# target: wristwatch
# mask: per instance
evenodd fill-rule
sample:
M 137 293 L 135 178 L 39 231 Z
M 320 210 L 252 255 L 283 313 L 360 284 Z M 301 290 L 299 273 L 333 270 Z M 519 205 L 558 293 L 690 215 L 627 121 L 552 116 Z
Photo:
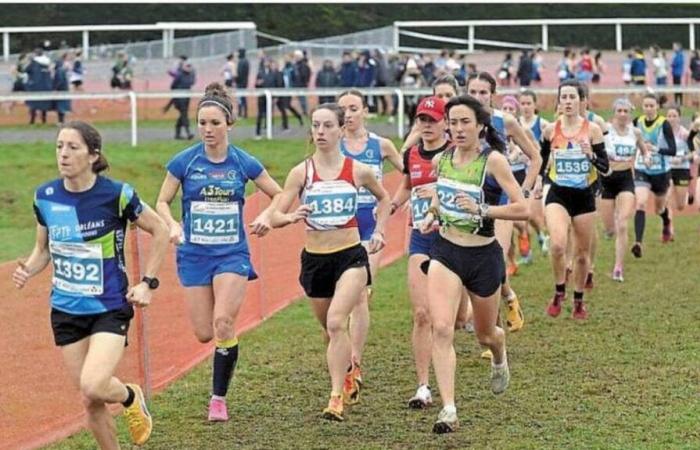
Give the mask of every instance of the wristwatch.
M 527 199 L 529 198 L 531 193 L 529 189 L 523 188 L 522 191 L 524 198 Z
M 487 217 L 490 205 L 486 203 L 480 203 L 478 206 L 478 215 L 482 217 L 482 218 Z
M 149 289 L 154 290 L 158 288 L 160 283 L 159 282 L 158 278 L 153 277 L 153 278 L 145 276 L 144 276 L 141 281 L 145 283 L 146 283 L 149 288 Z

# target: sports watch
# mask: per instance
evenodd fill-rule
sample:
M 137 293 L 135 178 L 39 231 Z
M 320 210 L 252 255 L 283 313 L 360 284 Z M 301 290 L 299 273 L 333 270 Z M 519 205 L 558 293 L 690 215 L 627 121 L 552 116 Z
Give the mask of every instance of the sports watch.
M 158 288 L 160 283 L 159 282 L 158 278 L 153 277 L 153 278 L 145 276 L 144 276 L 141 281 L 145 283 L 146 283 L 149 288 L 149 289 L 154 290 Z

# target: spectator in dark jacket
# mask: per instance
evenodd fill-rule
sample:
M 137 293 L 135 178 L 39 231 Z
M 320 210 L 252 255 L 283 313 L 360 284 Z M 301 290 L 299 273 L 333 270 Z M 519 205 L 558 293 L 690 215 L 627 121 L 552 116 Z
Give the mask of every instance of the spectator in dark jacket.
M 339 71 L 340 86 L 348 88 L 351 87 L 358 87 L 358 82 L 359 74 L 357 62 L 353 58 L 350 52 L 344 51 L 342 57 L 342 62 Z
M 530 86 L 532 79 L 533 67 L 533 63 L 528 50 L 523 50 L 520 58 L 516 76 L 519 82 L 520 86 L 527 87 L 525 86 Z
M 38 48 L 34 51 L 34 55 L 26 69 L 27 79 L 26 90 L 31 92 L 52 91 L 53 83 L 51 72 L 51 60 L 44 54 L 42 48 Z M 35 100 L 26 102 L 30 111 L 30 124 L 35 124 L 37 110 L 41 112 L 41 117 L 42 123 L 46 123 L 47 112 L 51 106 L 51 100 Z
M 378 49 L 374 53 L 374 58 L 377 65 L 375 87 L 385 87 L 388 85 L 389 71 L 387 62 L 384 56 L 384 52 Z M 389 115 L 386 98 L 384 95 L 375 96 L 375 104 L 377 104 L 377 98 L 382 106 L 381 115 Z
M 377 67 L 376 61 L 371 56 L 369 50 L 365 50 L 361 53 L 358 65 L 358 88 L 371 88 L 376 85 Z M 372 97 L 366 96 L 365 101 L 368 107 L 369 111 L 373 113 L 376 112 L 376 105 Z
M 270 59 L 263 56 L 260 62 L 255 84 L 256 89 L 275 88 L 279 82 L 277 73 L 273 72 L 270 65 Z M 257 97 L 257 108 L 256 131 L 256 139 L 261 139 L 261 129 L 265 121 L 267 106 L 266 96 L 262 95 Z
M 188 115 L 190 102 L 190 98 L 173 98 L 173 104 L 179 115 L 175 127 L 175 139 L 184 139 L 181 134 L 183 127 L 186 134 L 186 139 L 191 140 L 195 136 L 190 130 L 190 123 Z M 185 62 L 174 78 L 171 86 L 173 90 L 185 90 L 189 91 L 191 87 L 195 84 L 195 71 L 191 63 Z
M 55 64 L 53 82 L 53 90 L 69 92 L 69 72 L 71 68 L 68 59 L 68 54 L 64 53 L 60 59 Z M 67 100 L 53 100 L 52 104 L 52 108 L 57 112 L 59 125 L 63 124 L 65 120 L 65 114 L 71 111 L 71 101 L 66 99 Z
M 295 68 L 293 80 L 293 87 L 298 88 L 308 88 L 311 78 L 311 70 L 306 55 L 300 50 L 296 50 L 294 53 L 294 68 Z M 308 109 L 306 96 L 299 96 L 298 98 L 303 114 L 307 116 Z
M 281 72 L 278 70 L 276 61 L 271 61 L 270 66 L 276 77 L 275 87 L 280 88 L 287 88 L 292 87 L 295 69 L 294 65 L 291 58 L 288 55 L 285 59 L 285 66 Z M 291 105 L 292 98 L 287 96 L 282 96 L 277 98 L 277 105 L 282 117 L 283 129 L 288 131 L 287 109 L 296 117 L 299 122 L 300 126 L 303 126 L 303 120 L 301 115 L 298 110 Z
M 317 73 L 315 85 L 318 88 L 332 88 L 340 86 L 340 77 L 334 68 L 331 60 L 328 59 L 323 62 L 322 70 Z M 326 103 L 331 103 L 335 101 L 334 96 L 322 96 L 318 98 L 321 104 Z
M 697 83 L 700 82 L 700 53 L 698 50 L 694 50 L 691 58 L 689 64 L 689 68 L 691 75 L 692 80 Z
M 246 57 L 246 51 L 243 47 L 238 50 L 238 58 L 236 78 L 236 87 L 239 89 L 248 89 L 250 70 L 250 64 Z M 238 98 L 238 113 L 239 117 L 247 118 L 247 99 L 244 95 Z

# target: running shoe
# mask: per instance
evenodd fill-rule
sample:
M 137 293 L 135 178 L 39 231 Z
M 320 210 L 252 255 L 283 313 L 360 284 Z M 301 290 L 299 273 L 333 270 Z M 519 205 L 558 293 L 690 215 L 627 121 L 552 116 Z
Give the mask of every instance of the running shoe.
M 213 422 L 223 422 L 229 420 L 226 402 L 222 399 L 212 397 L 209 404 L 208 421 Z
M 474 333 L 474 328 L 473 319 L 472 321 L 471 319 L 467 321 L 464 326 L 464 330 L 468 333 Z
M 519 265 L 528 265 L 532 263 L 533 261 L 532 253 L 531 252 L 524 256 L 521 256 L 517 261 L 518 266 Z
M 594 288 L 593 273 L 594 272 L 588 272 L 585 283 L 584 288 L 587 290 L 591 290 Z
M 549 253 L 550 245 L 550 236 L 546 234 L 544 234 L 541 241 L 541 250 L 543 255 L 547 255 Z
M 623 271 L 621 268 L 617 268 L 613 270 L 612 277 L 613 281 L 616 281 L 622 283 L 624 280 L 623 275 Z
M 342 395 L 331 395 L 328 403 L 328 407 L 323 410 L 322 417 L 324 419 L 334 421 L 344 421 L 343 410 L 343 400 Z
M 446 410 L 448 409 L 444 408 L 439 412 L 438 418 L 433 427 L 433 432 L 437 434 L 442 434 L 454 432 L 458 428 L 459 422 L 457 416 L 456 411 Z
M 661 239 L 663 243 L 667 243 L 674 240 L 674 232 L 672 223 L 669 219 L 669 224 L 663 226 Z
M 134 384 L 126 384 L 134 393 L 134 399 L 132 404 L 124 410 L 124 415 L 126 419 L 128 430 L 133 443 L 139 446 L 145 444 L 151 434 L 153 425 L 151 416 L 148 410 L 142 390 L 138 385 Z
M 632 254 L 637 258 L 641 258 L 642 256 L 642 247 L 641 243 L 637 242 L 632 246 L 631 250 Z
M 359 403 L 361 383 L 361 374 L 359 371 L 359 366 L 353 364 L 353 368 L 347 372 L 344 380 L 342 397 L 344 404 L 351 405 Z
M 584 303 L 582 300 L 575 300 L 574 303 L 574 307 L 572 315 L 572 318 L 578 320 L 586 320 L 588 317 L 588 313 Z
M 509 384 L 510 377 L 509 368 L 507 362 L 501 367 L 497 367 L 492 364 L 491 371 L 491 389 L 494 394 L 498 395 L 503 393 L 507 388 Z
M 561 305 L 565 298 L 565 294 L 556 293 L 553 297 L 546 310 L 547 314 L 552 317 L 557 317 L 561 312 Z
M 518 235 L 518 244 L 520 255 L 523 257 L 529 255 L 530 251 L 530 245 L 529 234 L 527 233 L 523 233 Z
M 430 387 L 426 385 L 420 385 L 417 390 L 415 395 L 408 401 L 408 405 L 410 409 L 423 409 L 429 407 L 433 402 Z
M 523 327 L 524 323 L 524 316 L 517 296 L 513 292 L 513 297 L 507 300 L 507 304 L 508 310 L 506 320 L 507 325 L 510 332 L 515 332 L 519 330 Z
M 493 355 L 490 349 L 487 349 L 481 353 L 480 357 L 483 359 L 485 359 L 492 360 L 493 356 Z
M 507 267 L 507 275 L 510 277 L 516 275 L 518 271 L 518 266 L 516 262 L 508 262 Z

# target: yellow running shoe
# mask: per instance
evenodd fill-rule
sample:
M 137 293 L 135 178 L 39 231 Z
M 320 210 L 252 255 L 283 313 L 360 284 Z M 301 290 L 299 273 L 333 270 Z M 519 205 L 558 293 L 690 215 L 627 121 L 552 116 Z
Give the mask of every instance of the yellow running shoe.
M 152 431 L 152 419 L 147 407 L 143 393 L 140 387 L 135 384 L 126 384 L 134 393 L 134 399 L 132 404 L 124 410 L 124 415 L 126 419 L 129 432 L 133 443 L 140 446 L 146 443 L 150 436 Z
M 327 420 L 338 421 L 344 421 L 343 412 L 343 400 L 342 395 L 335 395 L 331 394 L 331 396 L 329 400 L 328 407 L 323 410 L 322 417 Z
M 508 310 L 506 320 L 507 325 L 510 332 L 515 332 L 519 330 L 523 327 L 524 323 L 524 316 L 517 297 L 513 292 L 513 297 L 507 300 L 507 304 Z
M 353 368 L 347 372 L 344 380 L 342 397 L 343 399 L 343 404 L 352 405 L 359 403 L 361 380 L 361 373 L 359 373 L 359 366 L 353 365 Z
M 491 360 L 493 356 L 493 355 L 490 349 L 486 349 L 488 350 L 483 351 L 480 356 L 481 358 Z

